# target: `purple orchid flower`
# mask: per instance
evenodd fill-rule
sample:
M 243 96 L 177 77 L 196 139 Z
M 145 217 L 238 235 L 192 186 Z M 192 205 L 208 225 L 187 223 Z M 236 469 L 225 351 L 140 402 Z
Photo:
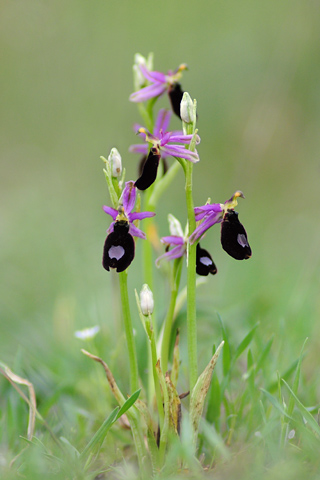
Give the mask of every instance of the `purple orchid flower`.
M 146 66 L 140 63 L 139 67 L 143 75 L 151 84 L 131 94 L 129 98 L 131 102 L 143 102 L 156 97 L 160 96 L 167 91 L 170 91 L 171 88 L 177 84 L 181 77 L 183 71 L 188 67 L 184 64 L 180 65 L 175 71 L 170 71 L 166 74 L 156 71 L 152 71 L 148 70 Z
M 182 257 L 186 253 L 187 249 L 188 236 L 187 235 L 187 227 L 185 233 L 184 233 L 182 229 L 181 224 L 171 213 L 168 216 L 170 234 L 172 235 L 161 238 L 161 242 L 165 244 L 168 247 L 173 246 L 172 250 L 168 251 L 156 259 L 156 265 L 159 266 L 159 262 L 164 259 L 168 261 L 171 260 Z
M 141 220 L 145 218 L 153 217 L 156 214 L 153 212 L 132 212 L 135 204 L 136 198 L 136 188 L 133 181 L 126 182 L 126 183 L 119 202 L 119 206 L 118 210 L 108 206 L 103 206 L 103 210 L 112 217 L 113 221 L 110 225 L 107 231 L 109 233 L 113 232 L 115 223 L 121 221 L 126 221 L 129 225 L 129 234 L 146 240 L 146 235 L 137 227 L 132 223 L 136 220 Z
M 153 133 L 155 137 L 160 138 L 161 132 L 166 132 L 169 126 L 172 114 L 169 110 L 161 109 L 158 114 L 155 124 L 154 128 Z M 149 147 L 147 143 L 143 144 L 134 144 L 129 147 L 129 151 L 131 152 L 140 154 L 147 157 L 149 151 Z M 143 129 L 143 126 L 135 123 L 134 128 L 134 132 L 139 132 L 140 129 Z M 162 150 L 161 154 L 161 158 L 164 159 L 171 155 Z M 174 131 L 171 133 L 175 136 L 179 135 L 183 135 L 182 129 L 181 131 Z M 140 135 L 145 141 L 146 133 L 140 133 Z
M 180 222 L 172 215 L 169 213 L 168 217 L 171 236 L 162 237 L 160 241 L 168 247 L 173 246 L 172 249 L 167 251 L 156 260 L 156 265 L 159 266 L 159 262 L 164 259 L 168 261 L 182 257 L 187 253 L 188 233 L 187 226 L 184 233 L 183 233 Z M 210 254 L 207 250 L 201 248 L 199 243 L 197 244 L 196 259 L 196 274 L 203 276 L 208 276 L 210 272 L 213 275 L 217 273 L 217 269 Z
M 248 241 L 247 234 L 243 226 L 238 219 L 238 213 L 234 211 L 239 197 L 244 198 L 243 192 L 237 190 L 232 197 L 223 204 L 208 204 L 194 209 L 196 221 L 202 221 L 190 236 L 189 241 L 192 244 L 199 240 L 206 231 L 212 226 L 217 223 L 222 223 L 221 228 L 221 243 L 223 248 L 229 255 L 238 260 L 241 260 L 250 258 L 252 253 Z
M 188 145 L 189 145 L 194 135 L 185 135 L 179 132 L 167 132 L 163 129 L 160 128 L 153 136 L 149 131 L 142 127 L 137 131 L 147 143 L 151 143 L 153 147 L 160 151 L 161 156 L 165 155 L 168 156 L 170 155 L 174 157 L 183 158 L 194 163 L 201 161 L 196 150 L 193 152 L 185 148 L 183 145 Z M 129 150 L 142 153 L 138 145 L 133 145 Z M 162 119 L 162 125 L 166 126 L 167 119 L 164 113 Z M 200 137 L 196 134 L 196 144 L 200 144 Z M 178 145 L 180 142 L 182 145 Z

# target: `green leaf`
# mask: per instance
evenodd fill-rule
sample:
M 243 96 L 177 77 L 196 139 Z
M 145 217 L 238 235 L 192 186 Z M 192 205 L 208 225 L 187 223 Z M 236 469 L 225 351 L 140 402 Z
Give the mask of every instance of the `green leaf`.
M 230 346 L 226 330 L 222 319 L 220 315 L 217 313 L 218 318 L 221 326 L 223 341 L 224 339 L 224 345 L 222 357 L 223 371 L 224 378 L 228 373 L 229 373 L 231 364 L 231 359 Z
M 269 340 L 264 348 L 261 353 L 258 359 L 255 369 L 255 370 L 256 375 L 263 366 L 265 361 L 269 353 L 273 342 L 274 336 L 272 336 L 270 340 Z
M 292 420 L 292 416 L 291 418 L 284 409 L 280 402 L 267 391 L 262 388 L 260 390 L 262 391 L 274 407 L 284 416 Z
M 84 449 L 80 455 L 80 459 L 84 459 L 88 453 L 90 453 L 98 443 L 102 443 L 113 423 L 117 420 L 120 407 L 116 407 L 110 414 L 98 430 L 91 439 Z
M 287 380 L 296 368 L 299 360 L 295 360 L 284 373 L 284 374 L 281 375 L 281 379 L 282 378 Z M 268 391 L 273 392 L 278 389 L 278 378 L 277 380 L 270 384 L 267 388 Z
M 129 397 L 122 406 L 119 411 L 115 420 L 115 421 L 121 417 L 131 406 L 135 403 L 139 396 L 141 391 L 141 388 L 140 388 Z
M 312 415 L 296 396 L 295 394 L 284 379 L 282 379 L 282 381 L 288 389 L 294 399 L 295 402 L 298 408 L 303 416 L 305 420 L 316 433 L 320 436 L 320 427 L 315 419 Z
M 240 356 L 249 345 L 251 342 L 254 336 L 256 330 L 259 325 L 259 322 L 255 324 L 255 325 L 245 337 L 239 345 L 235 353 L 234 357 L 233 362 Z
M 211 425 L 213 422 L 218 430 L 218 421 L 220 417 L 221 401 L 221 391 L 219 381 L 215 372 L 213 372 L 210 389 L 208 396 L 208 405 L 206 415 L 206 421 L 210 423 Z
M 294 395 L 297 395 L 299 384 L 300 376 L 301 364 L 303 356 L 303 351 L 305 346 L 308 339 L 307 337 L 303 344 L 297 366 L 293 383 L 292 392 L 293 390 Z M 288 406 L 288 413 L 291 417 L 292 416 L 294 408 L 295 401 L 293 396 L 290 396 L 290 398 Z

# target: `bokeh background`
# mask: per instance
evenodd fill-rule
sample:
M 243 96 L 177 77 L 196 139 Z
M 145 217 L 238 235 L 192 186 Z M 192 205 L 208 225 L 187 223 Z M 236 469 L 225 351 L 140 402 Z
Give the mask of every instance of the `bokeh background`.
M 240 219 L 246 228 L 253 251 L 252 260 L 237 263 L 222 251 L 219 242 L 219 226 L 211 230 L 201 244 L 212 253 L 220 273 L 199 290 L 199 311 L 205 310 L 206 320 L 199 324 L 200 364 L 205 364 L 212 348 L 222 338 L 215 311 L 220 313 L 233 336 L 238 339 L 260 320 L 257 348 L 275 333 L 273 370 L 287 368 L 292 358 L 296 358 L 306 337 L 310 337 L 304 375 L 311 379 L 318 370 L 320 296 L 319 291 L 319 260 L 320 228 L 319 224 L 320 30 L 320 2 L 310 0 L 226 1 L 120 1 L 2 0 L 0 9 L 1 75 L 0 273 L 1 277 L 0 358 L 13 368 L 19 357 L 40 390 L 58 381 L 71 385 L 87 367 L 88 359 L 79 360 L 81 343 L 72 336 L 75 330 L 97 324 L 101 326 L 105 358 L 112 363 L 123 346 L 123 337 L 114 302 L 113 276 L 104 271 L 101 265 L 102 248 L 109 220 L 100 207 L 109 202 L 100 155 L 107 156 L 114 145 L 121 152 L 129 180 L 137 178 L 137 156 L 128 152 L 128 147 L 137 140 L 131 127 L 139 118 L 136 106 L 127 100 L 133 89 L 132 66 L 134 54 L 154 52 L 156 70 L 167 71 L 184 62 L 190 67 L 180 83 L 198 102 L 201 162 L 194 168 L 194 197 L 196 205 L 202 205 L 210 196 L 213 202 L 223 202 L 238 188 L 247 196 L 239 204 Z M 156 210 L 160 236 L 167 234 L 167 215 L 170 211 L 184 222 L 186 213 L 182 171 Z M 132 304 L 134 309 L 133 288 L 140 289 L 144 280 L 142 275 L 140 245 L 129 281 Z M 158 272 L 156 296 L 159 323 L 164 312 L 162 275 Z M 171 128 L 179 129 L 179 121 L 174 117 Z M 166 96 L 158 106 L 169 106 Z M 314 384 L 315 403 L 320 389 Z M 135 314 L 134 325 L 139 329 L 139 320 Z M 61 377 L 53 377 L 54 367 Z M 126 366 L 125 352 L 121 361 Z

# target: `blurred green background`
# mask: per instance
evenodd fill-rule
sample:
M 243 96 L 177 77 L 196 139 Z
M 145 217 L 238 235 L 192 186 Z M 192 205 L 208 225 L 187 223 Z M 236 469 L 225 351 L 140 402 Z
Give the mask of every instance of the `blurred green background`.
M 47 382 L 46 365 L 65 364 L 65 383 L 73 384 L 74 361 L 89 369 L 87 360 L 79 360 L 81 343 L 73 337 L 74 330 L 97 324 L 103 328 L 106 361 L 113 355 L 108 349 L 122 342 L 121 325 L 114 324 L 112 275 L 103 270 L 101 264 L 102 248 L 109 220 L 100 207 L 109 202 L 100 155 L 107 156 L 114 145 L 120 150 L 127 172 L 127 180 L 137 178 L 137 156 L 128 153 L 128 147 L 137 141 L 131 126 L 140 120 L 136 106 L 127 100 L 133 88 L 131 68 L 134 54 L 155 52 L 155 69 L 166 72 L 184 62 L 189 66 L 181 84 L 198 102 L 200 144 L 198 149 L 201 161 L 194 169 L 194 205 L 202 205 L 210 196 L 213 202 L 223 202 L 240 188 L 247 198 L 239 204 L 240 219 L 246 228 L 253 251 L 252 260 L 237 263 L 222 251 L 219 241 L 219 226 L 211 230 L 201 244 L 211 252 L 220 273 L 199 290 L 199 308 L 213 313 L 199 327 L 200 365 L 206 363 L 213 345 L 222 339 L 215 312 L 219 311 L 236 338 L 260 320 L 260 345 L 274 333 L 277 337 L 274 345 L 278 368 L 286 368 L 291 358 L 296 358 L 306 336 L 311 337 L 305 371 L 310 378 L 318 369 L 320 299 L 319 294 L 319 250 L 320 232 L 318 206 L 320 165 L 319 158 L 320 96 L 320 7 L 317 1 L 276 0 L 184 1 L 74 1 L 2 0 L 0 10 L 1 110 L 0 241 L 1 279 L 0 358 L 13 367 L 18 354 L 42 376 L 38 389 Z M 170 211 L 184 222 L 186 213 L 182 171 L 157 210 L 160 235 L 167 235 L 167 215 Z M 140 244 L 136 259 L 129 274 L 131 298 L 134 307 L 133 287 L 140 290 L 142 283 Z M 162 278 L 159 272 L 157 292 L 159 322 L 164 311 Z M 178 119 L 174 118 L 171 124 L 174 129 L 180 128 Z M 158 106 L 169 106 L 165 96 Z M 134 324 L 139 329 L 139 321 L 135 315 Z

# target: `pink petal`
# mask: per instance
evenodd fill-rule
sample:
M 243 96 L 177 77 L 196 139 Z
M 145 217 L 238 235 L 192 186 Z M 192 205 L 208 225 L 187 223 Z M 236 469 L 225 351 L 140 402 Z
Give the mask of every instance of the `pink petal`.
M 146 239 L 146 235 L 138 228 L 135 225 L 131 224 L 130 223 L 129 233 L 134 236 L 144 239 Z
M 141 64 L 139 66 L 142 73 L 146 79 L 152 83 L 156 82 L 165 83 L 166 83 L 166 75 L 160 72 L 156 71 L 151 71 L 146 68 L 145 65 Z
M 131 212 L 134 207 L 135 202 L 136 198 L 136 189 L 133 181 L 128 181 L 130 182 L 126 182 L 124 190 L 123 190 L 121 198 L 123 203 L 124 210 L 127 216 L 130 212 Z
M 161 238 L 161 242 L 167 244 L 179 245 L 183 245 L 184 244 L 184 240 L 182 237 L 178 236 L 167 236 Z
M 104 206 L 102 207 L 105 212 L 106 213 L 111 216 L 113 220 L 116 220 L 117 214 L 118 216 L 118 211 L 115 209 L 111 207 L 108 206 Z
M 154 130 L 154 134 L 159 137 L 159 135 L 160 131 L 165 132 L 167 131 L 170 121 L 172 115 L 171 111 L 165 109 L 161 109 L 158 114 L 155 125 Z
M 156 215 L 155 212 L 135 212 L 129 214 L 129 221 L 132 222 L 136 220 L 141 220 L 145 218 L 150 218 L 155 216 Z
M 133 102 L 142 102 L 161 95 L 166 91 L 166 86 L 160 83 L 158 83 L 145 87 L 130 95 L 129 100 Z
M 159 266 L 159 262 L 163 259 L 170 260 L 181 257 L 183 256 L 186 250 L 185 246 L 183 245 L 175 247 L 171 250 L 170 251 L 165 253 L 156 259 L 156 265 Z

